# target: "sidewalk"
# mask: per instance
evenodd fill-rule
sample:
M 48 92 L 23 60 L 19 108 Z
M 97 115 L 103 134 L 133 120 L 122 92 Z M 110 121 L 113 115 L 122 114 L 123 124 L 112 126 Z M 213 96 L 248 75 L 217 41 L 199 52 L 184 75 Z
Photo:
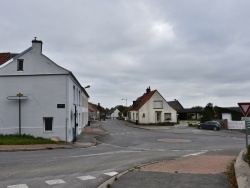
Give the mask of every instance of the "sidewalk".
M 247 151 L 229 150 L 224 154 L 220 153 L 220 151 L 210 152 L 198 155 L 184 157 L 173 160 L 165 160 L 158 162 L 147 164 L 128 170 L 122 174 L 117 176 L 117 180 L 112 180 L 104 183 L 112 184 L 112 187 L 118 188 L 127 187 L 143 187 L 147 188 L 154 187 L 174 187 L 178 188 L 187 187 L 204 187 L 208 188 L 219 187 L 231 187 L 226 177 L 225 173 L 229 165 L 237 158 L 236 162 L 234 163 L 237 182 L 239 188 L 250 188 L 250 167 L 243 160 L 243 152 Z M 136 125 L 127 121 L 125 124 L 132 127 L 142 129 L 166 132 L 179 133 L 187 133 L 204 134 L 199 130 L 180 125 L 171 127 L 155 126 L 150 126 Z M 220 131 L 214 133 L 211 135 L 219 135 L 224 136 L 226 132 L 242 137 L 242 133 L 235 131 L 228 131 L 224 130 L 224 132 Z
M 73 144 L 71 144 L 75 147 L 88 147 L 95 146 L 97 143 L 95 138 L 98 136 L 102 135 L 106 135 L 107 134 L 101 127 L 101 122 L 99 121 L 93 121 L 90 126 L 86 126 L 83 131 L 79 136 L 78 134 L 77 141 Z
M 91 123 L 91 126 L 86 126 L 81 134 L 77 136 L 77 141 L 74 143 L 54 144 L 47 144 L 27 145 L 0 145 L 0 152 L 15 151 L 27 151 L 44 150 L 59 149 L 63 149 L 82 148 L 90 147 L 96 145 L 96 142 L 95 137 L 99 136 L 100 135 L 105 135 L 106 133 L 101 127 L 101 122 L 99 121 L 95 121 Z

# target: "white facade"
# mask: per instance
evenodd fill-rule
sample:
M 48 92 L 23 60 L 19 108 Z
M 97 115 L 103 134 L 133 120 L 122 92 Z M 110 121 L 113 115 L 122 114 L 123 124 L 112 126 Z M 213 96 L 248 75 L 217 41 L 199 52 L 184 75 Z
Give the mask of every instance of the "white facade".
M 222 120 L 227 119 L 228 121 L 232 121 L 232 117 L 231 113 L 222 113 Z
M 89 97 L 87 93 L 84 91 L 82 93 L 82 128 L 84 128 L 88 123 L 89 119 L 89 115 L 88 102 Z
M 19 132 L 19 104 L 18 100 L 8 100 L 7 97 L 11 96 L 15 96 L 19 93 L 21 93 L 29 99 L 21 101 L 21 133 L 48 138 L 55 137 L 59 137 L 61 140 L 70 142 L 74 139 L 75 117 L 75 109 L 76 111 L 76 122 L 78 125 L 76 133 L 77 135 L 81 133 L 84 123 L 83 124 L 82 103 L 82 87 L 71 72 L 59 66 L 42 54 L 42 41 L 32 40 L 32 47 L 31 47 L 7 62 L 0 66 L 0 134 L 14 134 Z M 18 70 L 18 65 L 20 61 L 23 61 L 23 70 Z
M 137 121 L 142 124 L 156 123 L 165 122 L 177 122 L 177 113 L 167 102 L 160 94 L 157 90 L 155 92 L 149 100 L 138 110 L 133 110 L 129 111 L 129 120 L 135 122 Z
M 118 119 L 119 117 L 119 113 L 120 111 L 116 108 L 112 114 L 109 116 L 113 119 Z

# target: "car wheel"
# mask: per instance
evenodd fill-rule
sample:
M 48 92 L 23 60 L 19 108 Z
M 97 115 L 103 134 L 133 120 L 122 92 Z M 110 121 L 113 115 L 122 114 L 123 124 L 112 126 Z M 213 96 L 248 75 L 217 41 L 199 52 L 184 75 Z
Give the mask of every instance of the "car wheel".
M 197 128 L 202 129 L 202 127 L 200 126 Z
M 213 130 L 216 131 L 217 129 L 217 127 L 214 127 Z

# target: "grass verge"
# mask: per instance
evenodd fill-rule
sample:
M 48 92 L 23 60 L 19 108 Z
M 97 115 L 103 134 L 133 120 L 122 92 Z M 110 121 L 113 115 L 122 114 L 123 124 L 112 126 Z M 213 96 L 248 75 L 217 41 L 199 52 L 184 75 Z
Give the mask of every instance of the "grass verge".
M 229 167 L 228 165 L 227 171 L 225 173 L 227 176 L 227 178 L 231 187 L 232 188 L 238 188 L 238 186 L 236 178 L 234 164 L 236 160 L 234 160 L 230 165 Z
M 42 144 L 55 144 L 56 142 L 52 140 L 43 138 L 41 137 L 35 137 L 31 135 L 25 135 L 27 134 L 19 135 L 15 134 L 5 135 L 0 134 L 0 145 L 25 145 Z

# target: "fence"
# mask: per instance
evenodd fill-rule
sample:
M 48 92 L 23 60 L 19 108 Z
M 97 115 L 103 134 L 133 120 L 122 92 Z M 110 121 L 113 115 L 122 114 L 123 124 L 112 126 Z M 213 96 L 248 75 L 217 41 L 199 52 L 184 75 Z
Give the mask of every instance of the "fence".
M 228 129 L 234 129 L 241 130 L 245 129 L 245 121 L 228 121 Z

